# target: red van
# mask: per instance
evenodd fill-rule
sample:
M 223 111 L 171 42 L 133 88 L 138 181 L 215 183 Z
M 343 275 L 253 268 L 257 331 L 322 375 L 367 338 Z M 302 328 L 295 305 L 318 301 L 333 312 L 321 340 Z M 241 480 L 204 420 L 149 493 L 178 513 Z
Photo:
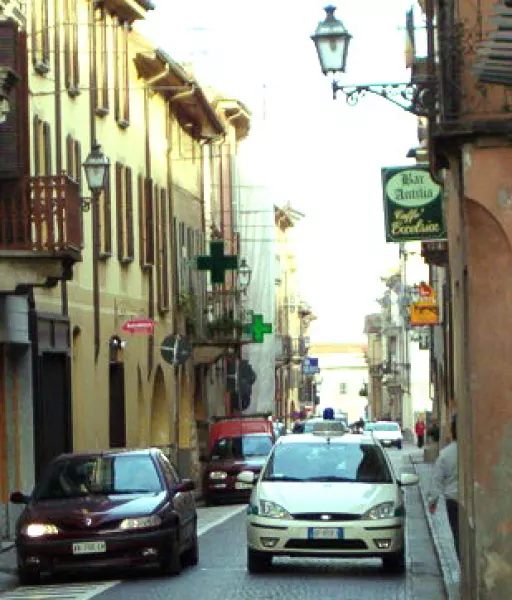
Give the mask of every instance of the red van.
M 275 441 L 273 424 L 269 414 L 217 418 L 211 425 L 209 434 L 208 455 L 201 458 L 205 464 L 203 474 L 202 484 L 204 501 L 208 504 L 213 504 L 223 501 L 248 501 L 253 485 L 243 484 L 236 481 L 237 475 L 244 470 L 251 470 L 258 475 Z

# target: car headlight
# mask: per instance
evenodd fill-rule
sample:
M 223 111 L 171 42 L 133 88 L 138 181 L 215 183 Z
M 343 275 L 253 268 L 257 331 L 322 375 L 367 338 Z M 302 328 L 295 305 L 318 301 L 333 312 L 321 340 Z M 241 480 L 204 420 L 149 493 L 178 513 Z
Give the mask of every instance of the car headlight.
M 271 518 L 282 519 L 292 519 L 291 515 L 280 505 L 274 502 L 266 500 L 260 500 L 260 508 L 259 515 Z
M 157 515 L 152 515 L 152 516 L 133 518 L 128 518 L 121 521 L 119 528 L 123 530 L 145 528 L 157 527 L 161 525 L 162 519 Z
M 37 523 L 31 523 L 24 525 L 21 529 L 21 533 L 26 536 L 32 538 L 36 538 L 41 537 L 47 535 L 54 535 L 59 533 L 58 529 L 55 525 L 51 524 Z
M 210 471 L 209 478 L 212 479 L 226 479 L 228 476 L 227 472 L 223 471 L 212 471 L 211 473 Z
M 373 520 L 382 519 L 393 518 L 395 515 L 395 506 L 393 502 L 385 502 L 375 506 L 363 515 L 363 519 L 369 519 Z

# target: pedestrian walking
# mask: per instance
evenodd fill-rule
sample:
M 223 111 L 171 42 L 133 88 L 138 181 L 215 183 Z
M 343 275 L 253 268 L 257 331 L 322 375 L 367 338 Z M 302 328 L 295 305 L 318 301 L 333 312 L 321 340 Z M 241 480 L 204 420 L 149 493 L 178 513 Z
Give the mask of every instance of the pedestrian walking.
M 436 512 L 440 496 L 444 496 L 449 523 L 453 536 L 454 543 L 457 556 L 460 561 L 459 536 L 459 514 L 458 491 L 458 471 L 457 448 L 457 429 L 456 416 L 453 416 L 451 424 L 451 441 L 440 453 L 435 463 L 429 497 L 429 510 L 432 515 Z
M 424 445 L 425 439 L 425 435 L 426 427 L 424 422 L 423 419 L 419 418 L 418 419 L 415 425 L 415 433 L 417 437 L 417 444 L 418 448 L 422 448 Z

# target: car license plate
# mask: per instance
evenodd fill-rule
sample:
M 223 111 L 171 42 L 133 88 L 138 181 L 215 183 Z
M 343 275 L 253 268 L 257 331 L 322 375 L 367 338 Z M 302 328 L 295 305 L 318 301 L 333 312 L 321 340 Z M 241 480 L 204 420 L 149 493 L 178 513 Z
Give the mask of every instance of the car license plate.
M 102 541 L 97 542 L 88 542 L 74 543 L 72 546 L 72 550 L 73 554 L 83 554 L 102 553 L 106 552 L 106 542 Z
M 343 528 L 308 528 L 308 539 L 343 539 Z
M 250 489 L 254 486 L 253 485 L 248 483 L 240 482 L 235 482 L 235 489 L 239 490 Z

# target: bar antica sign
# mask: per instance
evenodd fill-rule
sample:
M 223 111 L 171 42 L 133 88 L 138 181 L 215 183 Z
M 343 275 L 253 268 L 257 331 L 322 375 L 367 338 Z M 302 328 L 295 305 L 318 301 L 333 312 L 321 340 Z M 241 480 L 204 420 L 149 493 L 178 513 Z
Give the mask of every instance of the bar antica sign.
M 423 165 L 413 165 L 404 167 L 386 167 L 382 169 L 382 178 L 386 233 L 386 242 L 401 242 L 423 240 L 441 240 L 446 238 L 443 207 L 443 189 L 432 178 L 427 167 Z

